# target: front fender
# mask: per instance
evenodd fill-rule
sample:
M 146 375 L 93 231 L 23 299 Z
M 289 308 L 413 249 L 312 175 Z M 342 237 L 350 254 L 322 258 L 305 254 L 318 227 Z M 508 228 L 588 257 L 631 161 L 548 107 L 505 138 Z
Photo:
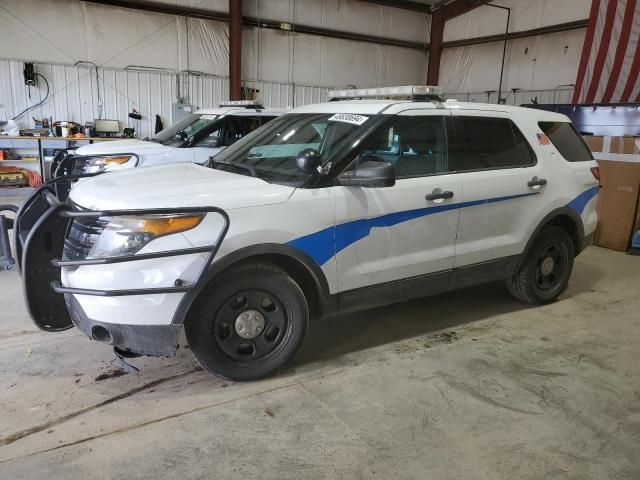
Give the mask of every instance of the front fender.
M 305 253 L 286 244 L 266 243 L 241 248 L 230 253 L 211 264 L 205 273 L 199 288 L 185 294 L 174 315 L 172 323 L 181 325 L 185 320 L 190 309 L 198 297 L 212 280 L 221 273 L 236 264 L 256 258 L 272 256 L 285 257 L 294 261 L 307 272 L 314 282 L 316 290 L 321 297 L 325 298 L 329 297 L 330 291 L 328 282 L 324 273 L 314 260 Z

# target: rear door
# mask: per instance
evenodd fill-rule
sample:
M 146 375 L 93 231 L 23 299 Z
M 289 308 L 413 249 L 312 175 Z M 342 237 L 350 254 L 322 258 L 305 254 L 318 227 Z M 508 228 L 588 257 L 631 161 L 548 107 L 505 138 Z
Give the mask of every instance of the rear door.
M 441 272 L 434 279 L 433 289 L 447 289 L 450 270 L 454 263 L 456 233 L 458 221 L 458 210 L 455 204 L 463 194 L 460 176 L 447 174 L 446 119 L 451 115 L 446 111 L 431 109 L 408 111 L 393 117 L 370 137 L 364 149 L 347 170 L 364 161 L 388 162 L 395 166 L 397 180 L 393 187 L 380 188 L 336 187 L 336 241 L 338 287 L 341 292 Z
M 463 192 L 459 226 L 456 244 L 456 267 L 462 267 L 505 258 L 523 253 L 527 240 L 527 235 L 539 212 L 545 208 L 545 182 L 553 181 L 545 178 L 542 168 L 531 145 L 527 142 L 528 137 L 536 138 L 535 131 L 523 133 L 508 114 L 501 112 L 473 111 L 454 111 L 453 116 L 453 137 L 450 141 L 450 168 L 458 173 L 461 179 Z

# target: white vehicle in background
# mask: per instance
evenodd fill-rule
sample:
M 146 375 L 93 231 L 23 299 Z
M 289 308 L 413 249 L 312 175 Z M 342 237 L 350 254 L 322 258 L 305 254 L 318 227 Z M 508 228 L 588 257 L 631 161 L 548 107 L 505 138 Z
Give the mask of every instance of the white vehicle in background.
M 213 156 L 254 130 L 284 113 L 285 109 L 265 109 L 254 101 L 232 101 L 222 103 L 219 108 L 203 109 L 196 112 L 147 139 L 142 140 L 130 139 L 95 143 L 78 148 L 71 153 L 62 150 L 55 158 L 51 166 L 52 178 L 57 184 L 56 191 L 63 200 L 71 186 L 71 181 L 57 182 L 63 177 L 89 175 L 137 167 L 146 167 L 170 163 L 189 163 L 204 164 Z
M 216 157 L 209 168 L 193 164 L 174 165 L 102 175 L 79 183 L 66 203 L 58 202 L 46 185 L 34 193 L 17 214 L 14 226 L 27 306 L 34 322 L 45 331 L 59 331 L 76 326 L 90 338 L 114 346 L 117 355 L 174 355 L 182 327 L 197 361 L 208 371 L 238 381 L 262 377 L 283 366 L 302 343 L 310 319 L 392 303 L 501 279 L 516 298 L 535 305 L 551 302 L 567 288 L 575 257 L 589 244 L 596 227 L 595 198 L 599 190 L 599 170 L 582 138 L 565 115 L 532 109 L 441 100 L 435 87 L 421 86 L 332 92 L 335 101 L 296 108 L 234 144 Z

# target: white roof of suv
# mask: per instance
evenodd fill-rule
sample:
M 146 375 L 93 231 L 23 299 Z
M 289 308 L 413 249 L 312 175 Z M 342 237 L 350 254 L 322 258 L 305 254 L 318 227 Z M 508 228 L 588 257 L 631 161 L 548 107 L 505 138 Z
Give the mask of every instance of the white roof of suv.
M 250 115 L 255 116 L 266 115 L 264 116 L 280 115 L 286 112 L 286 109 L 280 109 L 262 108 L 264 109 L 242 107 L 232 106 L 227 107 L 223 107 L 200 109 L 193 113 L 197 114 L 221 115 L 227 115 L 231 113 L 238 115 Z
M 435 109 L 439 108 L 499 112 L 509 113 L 513 115 L 525 115 L 529 117 L 534 116 L 540 120 L 559 121 L 567 121 L 567 117 L 561 114 L 540 110 L 514 106 L 468 102 L 461 102 L 451 99 L 444 102 L 401 100 L 380 100 L 371 99 L 367 100 L 343 100 L 324 103 L 307 105 L 295 108 L 289 113 L 343 113 L 366 114 L 383 114 L 393 115 L 409 109 Z

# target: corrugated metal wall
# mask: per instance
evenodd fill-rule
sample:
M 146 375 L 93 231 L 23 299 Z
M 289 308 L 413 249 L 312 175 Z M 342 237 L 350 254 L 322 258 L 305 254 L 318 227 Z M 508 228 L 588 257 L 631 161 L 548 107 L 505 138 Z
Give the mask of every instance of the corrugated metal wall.
M 56 120 L 67 120 L 82 123 L 99 118 L 100 107 L 97 96 L 97 83 L 99 83 L 102 109 L 101 119 L 119 119 L 122 127 L 127 126 L 135 128 L 141 139 L 153 133 L 156 114 L 160 115 L 166 127 L 171 123 L 172 104 L 178 99 L 177 73 L 98 68 L 98 82 L 94 69 L 80 65 L 76 66 L 40 63 L 35 65 L 35 70 L 46 78 L 50 86 L 50 96 L 42 106 L 30 111 L 18 120 L 22 127 L 33 127 L 32 118 L 52 117 Z M 0 60 L 0 120 L 10 119 L 30 105 L 36 104 L 46 95 L 46 86 L 40 77 L 37 88 L 24 86 L 23 74 L 24 62 L 11 60 Z M 244 86 L 260 90 L 256 98 L 262 101 L 265 107 L 282 108 L 326 101 L 326 87 L 307 86 L 269 82 L 246 81 Z M 228 99 L 228 78 L 205 75 L 181 73 L 180 78 L 181 96 L 196 108 L 217 107 L 220 102 Z M 144 117 L 139 121 L 128 118 L 128 113 L 135 109 Z
M 506 99 L 508 105 L 519 105 L 532 103 L 532 99 L 536 99 L 539 104 L 554 104 L 571 103 L 573 88 L 563 88 L 544 90 L 519 90 L 514 93 L 510 91 L 502 91 L 502 97 Z M 463 101 L 483 103 L 498 103 L 498 97 L 497 91 L 493 91 L 488 94 L 487 92 L 453 93 L 446 94 L 447 98 Z
M 135 128 L 140 139 L 152 135 L 155 124 L 155 114 L 160 115 L 166 127 L 171 123 L 172 105 L 178 97 L 177 74 L 169 72 L 138 71 L 98 68 L 102 112 L 101 118 L 119 120 L 122 127 L 127 126 Z M 96 119 L 99 115 L 95 69 L 73 65 L 35 64 L 36 71 L 46 77 L 50 85 L 50 97 L 42 106 L 30 111 L 21 117 L 19 123 L 23 127 L 33 127 L 32 118 L 52 117 L 56 120 L 68 120 L 82 123 Z M 0 60 L 0 120 L 11 118 L 28 106 L 38 103 L 47 92 L 44 83 L 40 78 L 38 87 L 29 88 L 24 85 L 23 76 L 24 62 L 11 60 Z M 257 97 L 266 107 L 284 108 L 325 101 L 327 88 L 322 87 L 259 81 L 246 81 L 243 86 L 259 90 Z M 228 99 L 229 78 L 206 75 L 181 73 L 180 78 L 180 95 L 196 108 L 211 108 Z M 528 103 L 535 97 L 539 103 L 569 103 L 573 89 L 562 88 L 557 90 L 521 90 L 507 95 L 507 103 L 513 105 Z M 446 97 L 466 101 L 497 103 L 497 93 L 474 92 L 450 94 Z M 135 109 L 144 117 L 139 121 L 128 118 L 128 113 Z

